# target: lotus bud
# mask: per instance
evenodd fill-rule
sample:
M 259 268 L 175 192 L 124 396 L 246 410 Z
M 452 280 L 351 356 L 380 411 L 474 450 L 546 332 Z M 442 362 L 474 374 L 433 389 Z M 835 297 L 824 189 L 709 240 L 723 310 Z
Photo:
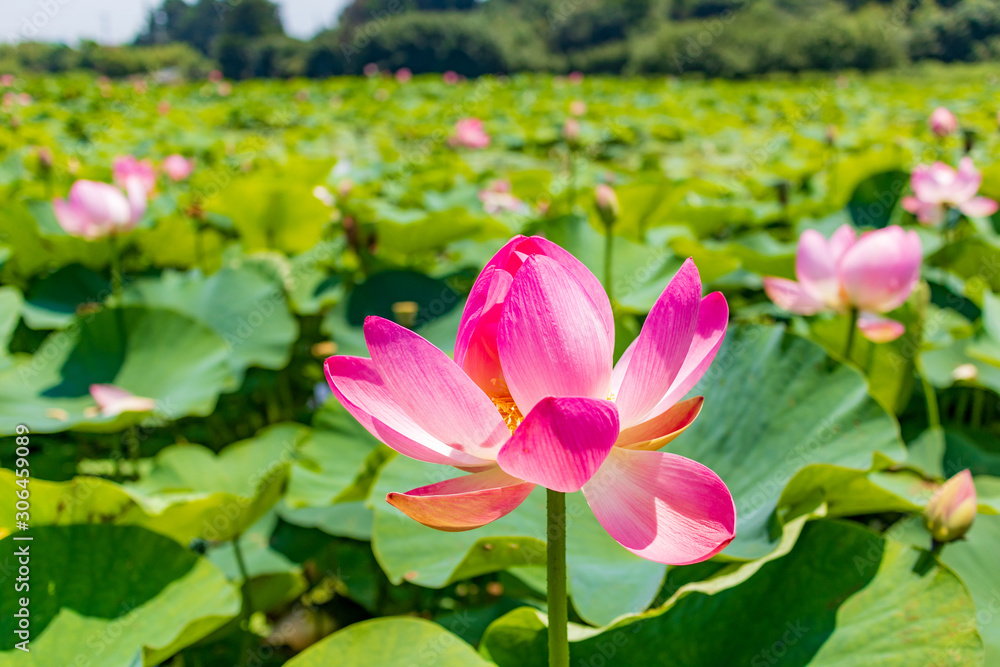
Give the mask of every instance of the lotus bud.
M 40 168 L 45 171 L 51 170 L 54 164 L 54 160 L 52 152 L 48 147 L 39 147 L 37 151 L 37 156 Z
M 620 214 L 620 203 L 614 190 L 609 185 L 601 183 L 595 188 L 594 197 L 596 208 L 606 226 L 610 227 L 618 218 Z
M 957 131 L 958 127 L 958 121 L 956 116 L 948 109 L 944 107 L 939 107 L 934 110 L 929 118 L 929 126 L 933 133 L 940 137 L 947 136 Z
M 579 140 L 580 130 L 580 123 L 574 118 L 568 118 L 563 127 L 562 132 L 563 138 L 570 143 L 575 143 Z
M 935 542 L 940 543 L 951 542 L 962 538 L 972 525 L 977 511 L 977 496 L 971 472 L 967 469 L 960 472 L 945 482 L 934 494 L 924 510 L 924 524 Z

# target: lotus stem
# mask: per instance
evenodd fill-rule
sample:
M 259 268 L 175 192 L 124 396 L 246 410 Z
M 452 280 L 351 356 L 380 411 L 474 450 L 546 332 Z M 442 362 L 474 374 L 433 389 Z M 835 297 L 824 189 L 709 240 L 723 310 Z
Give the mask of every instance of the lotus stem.
M 844 355 L 846 360 L 849 362 L 851 361 L 851 355 L 854 343 L 859 315 L 859 312 L 857 308 L 852 308 L 849 313 L 849 328 L 847 334 L 847 338 Z
M 606 235 L 605 239 L 604 286 L 610 300 L 613 304 L 612 281 L 613 242 L 612 225 L 608 224 L 605 228 Z
M 941 424 L 940 415 L 936 393 L 933 387 L 926 378 L 923 372 L 921 372 L 921 382 L 925 397 L 928 416 L 928 424 L 930 428 L 940 428 Z
M 566 502 L 564 493 L 548 489 L 547 494 L 547 577 L 549 667 L 569 667 L 568 622 L 567 574 L 566 567 Z
M 232 541 L 236 563 L 240 574 L 241 580 L 242 607 L 241 614 L 247 626 L 243 629 L 244 633 L 240 642 L 240 651 L 237 664 L 242 666 L 248 664 L 246 659 L 250 649 L 252 637 L 250 627 L 250 619 L 253 612 L 253 608 L 250 590 L 250 579 L 241 544 L 241 535 L 236 535 Z

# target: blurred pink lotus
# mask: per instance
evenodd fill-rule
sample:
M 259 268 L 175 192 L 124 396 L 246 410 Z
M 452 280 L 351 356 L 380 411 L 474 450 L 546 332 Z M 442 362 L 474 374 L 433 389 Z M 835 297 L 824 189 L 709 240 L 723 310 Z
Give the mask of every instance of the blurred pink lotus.
M 131 230 L 142 217 L 145 212 L 148 195 L 138 179 L 129 179 L 126 186 L 127 196 L 120 190 L 110 184 L 86 180 L 78 180 L 71 187 L 68 200 L 56 199 L 53 203 L 54 213 L 59 224 L 68 234 L 87 239 L 94 239 Z
M 988 217 L 997 211 L 998 205 L 996 201 L 982 196 L 976 196 L 982 181 L 982 173 L 975 168 L 971 158 L 965 157 L 960 161 L 958 171 L 943 163 L 937 162 L 930 166 L 920 165 L 915 168 L 911 176 L 911 186 L 915 195 L 902 198 L 902 205 L 906 210 L 916 215 L 919 222 L 930 225 L 939 225 L 944 221 L 948 208 L 954 208 L 971 217 Z
M 901 323 L 876 315 L 893 310 L 904 303 L 919 280 L 922 257 L 922 246 L 917 233 L 893 226 L 864 233 L 859 238 L 849 225 L 843 225 L 828 240 L 815 230 L 807 230 L 800 236 L 796 259 L 796 273 L 798 282 L 776 277 L 764 277 L 764 288 L 770 299 L 781 308 L 802 315 L 810 315 L 829 310 L 842 312 L 852 307 L 860 311 L 857 328 L 873 342 L 886 342 L 898 338 L 905 330 Z
M 568 75 L 568 79 L 569 83 L 576 85 L 581 84 L 584 78 L 583 72 L 578 71 L 573 71 Z
M 377 64 L 373 63 L 367 63 L 363 68 L 363 74 L 367 77 L 373 77 L 379 74 L 379 68 Z
M 395 77 L 398 83 L 405 83 L 409 82 L 412 78 L 412 71 L 408 68 L 404 67 L 399 69 L 395 72 Z
M 194 167 L 193 160 L 189 160 L 178 154 L 173 154 L 164 159 L 162 166 L 163 170 L 171 180 L 178 182 L 187 179 L 193 171 Z
M 614 327 L 611 303 L 597 278 L 570 253 L 542 237 L 513 237 L 486 265 L 473 287 L 460 322 L 454 360 L 414 332 L 379 317 L 368 317 L 363 328 L 371 358 L 335 356 L 326 360 L 326 376 L 337 399 L 375 437 L 402 454 L 418 460 L 446 464 L 471 473 L 406 492 L 388 494 L 387 501 L 420 523 L 444 531 L 470 530 L 500 518 L 517 508 L 537 485 L 561 492 L 581 491 L 599 522 L 624 548 L 646 559 L 673 564 L 697 563 L 719 553 L 734 537 L 736 515 L 732 496 L 723 481 L 707 467 L 683 456 L 657 451 L 686 429 L 700 413 L 703 397 L 681 400 L 709 368 L 724 337 L 729 314 L 725 298 L 718 292 L 702 297 L 700 275 L 688 259 L 657 300 L 637 337 L 613 367 Z
M 479 191 L 478 196 L 486 213 L 494 215 L 504 211 L 521 214 L 527 214 L 530 207 L 511 193 L 511 185 L 509 181 L 501 179 L 493 181 L 487 188 Z
M 950 110 L 944 107 L 937 107 L 930 116 L 928 122 L 930 128 L 935 135 L 942 137 L 955 133 L 958 129 L 958 119 Z
M 155 168 L 152 162 L 147 159 L 141 161 L 130 155 L 116 157 L 113 163 L 113 173 L 114 181 L 119 187 L 126 189 L 130 181 L 138 182 L 143 188 L 147 195 L 155 189 L 157 177 Z
M 454 70 L 449 70 L 443 73 L 442 78 L 443 82 L 448 85 L 452 85 L 456 84 L 460 81 L 461 77 Z
M 100 416 L 113 417 L 125 412 L 148 412 L 154 410 L 156 406 L 155 399 L 136 396 L 124 389 L 111 384 L 92 384 L 89 388 L 92 398 L 96 401 Z
M 452 146 L 459 146 L 474 149 L 480 149 L 488 147 L 491 141 L 490 137 L 483 128 L 483 121 L 477 118 L 466 118 L 460 120 L 455 124 L 454 133 L 449 140 Z
M 571 115 L 576 116 L 581 116 L 585 115 L 587 111 L 587 105 L 583 100 L 577 99 L 571 102 L 569 109 Z
M 207 76 L 208 81 L 215 83 L 221 82 L 224 79 L 223 74 L 219 69 L 214 69 L 209 72 Z
M 574 143 L 579 140 L 580 132 L 580 123 L 576 118 L 570 117 L 565 122 L 562 129 L 562 136 L 567 142 Z
M 0 75 L 0 86 L 7 87 L 13 86 L 15 82 L 15 78 L 13 74 L 6 74 Z

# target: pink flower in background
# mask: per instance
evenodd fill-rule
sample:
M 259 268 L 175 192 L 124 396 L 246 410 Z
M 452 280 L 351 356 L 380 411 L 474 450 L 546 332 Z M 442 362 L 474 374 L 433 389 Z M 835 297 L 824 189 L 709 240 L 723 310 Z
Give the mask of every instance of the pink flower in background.
M 156 405 L 154 399 L 136 396 L 126 390 L 111 384 L 92 384 L 89 389 L 91 396 L 97 404 L 100 416 L 113 417 L 125 412 L 148 412 L 154 410 Z
M 582 100 L 576 99 L 571 102 L 569 109 L 571 115 L 579 117 L 585 115 L 587 111 L 587 107 L 586 103 Z
M 955 133 L 958 129 L 958 119 L 950 110 L 944 107 L 937 107 L 932 113 L 928 120 L 929 127 L 936 136 L 943 137 Z
M 142 217 L 145 212 L 148 195 L 138 179 L 130 179 L 126 185 L 127 195 L 110 184 L 86 180 L 78 180 L 72 186 L 67 200 L 57 199 L 53 202 L 54 214 L 59 224 L 68 234 L 87 239 L 94 239 L 131 230 Z
M 455 125 L 454 133 L 450 139 L 451 145 L 475 149 L 481 149 L 490 146 L 490 137 L 485 131 L 483 125 L 483 121 L 477 118 L 467 118 L 459 120 Z
M 913 170 L 911 177 L 911 186 L 915 195 L 904 197 L 902 201 L 904 209 L 915 214 L 920 224 L 939 225 L 944 221 L 948 208 L 956 208 L 969 217 L 988 217 L 997 211 L 998 205 L 996 201 L 977 195 L 982 179 L 982 173 L 975 168 L 971 158 L 965 157 L 960 160 L 958 171 L 943 163 L 937 162 L 930 166 L 920 165 Z
M 178 154 L 173 154 L 164 159 L 162 166 L 163 170 L 171 180 L 178 182 L 187 179 L 193 171 L 194 167 L 193 160 L 189 160 Z
M 487 188 L 479 191 L 478 196 L 486 213 L 493 215 L 504 211 L 521 214 L 527 214 L 529 210 L 527 205 L 511 193 L 511 185 L 509 181 L 502 179 L 493 181 Z
M 565 122 L 562 129 L 562 137 L 568 142 L 574 143 L 579 140 L 580 132 L 580 123 L 576 118 L 570 117 Z
M 776 277 L 764 277 L 764 288 L 770 299 L 781 308 L 802 315 L 812 315 L 822 311 L 844 311 L 851 307 L 859 310 L 858 329 L 873 342 L 887 342 L 897 338 L 906 330 L 901 323 L 877 315 L 893 310 L 904 303 L 919 280 L 922 257 L 922 246 L 917 233 L 893 226 L 864 233 L 859 238 L 849 225 L 842 225 L 828 240 L 816 230 L 807 230 L 800 236 L 796 259 L 796 274 L 798 282 Z
M 443 82 L 448 85 L 453 85 L 459 82 L 461 77 L 455 71 L 449 70 L 443 73 L 442 78 Z
M 473 287 L 459 326 L 454 360 L 415 333 L 388 320 L 370 316 L 363 327 L 371 359 L 336 355 L 325 362 L 330 387 L 340 402 L 375 437 L 402 454 L 423 461 L 446 464 L 471 473 L 407 492 L 388 494 L 387 501 L 417 521 L 443 531 L 462 531 L 482 526 L 516 509 L 536 485 L 563 492 L 581 490 L 599 522 L 625 548 L 646 559 L 673 564 L 697 563 L 721 551 L 735 535 L 735 509 L 732 496 L 720 478 L 708 468 L 683 456 L 657 451 L 688 427 L 700 412 L 703 397 L 681 400 L 708 369 L 725 335 L 729 307 L 720 292 L 702 298 L 700 278 L 692 260 L 687 260 L 653 307 L 639 335 L 613 367 L 614 325 L 610 302 L 598 279 L 568 252 L 544 238 L 518 236 L 506 244 L 486 265 Z
M 373 63 L 367 63 L 363 68 L 363 74 L 367 77 L 373 77 L 379 74 L 379 68 L 377 64 Z
M 7 87 L 12 87 L 15 82 L 15 78 L 13 74 L 6 74 L 0 75 L 0 86 Z
M 158 103 L 157 108 L 157 112 L 161 115 L 167 115 L 171 110 L 171 105 L 169 101 L 163 100 Z
M 584 76 L 582 72 L 578 71 L 572 71 L 568 76 L 568 80 L 570 84 L 578 85 L 582 83 Z
M 208 81 L 214 83 L 218 83 L 222 81 L 224 77 L 222 72 L 217 69 L 213 69 L 208 73 L 207 77 Z
M 395 72 L 395 77 L 398 83 L 405 83 L 409 82 L 412 78 L 412 73 L 409 68 L 403 67 Z
M 125 189 L 130 181 L 138 182 L 148 195 L 155 188 L 157 177 L 156 170 L 152 162 L 148 159 L 140 161 L 131 155 L 116 157 L 113 163 L 113 172 L 114 182 L 121 188 Z

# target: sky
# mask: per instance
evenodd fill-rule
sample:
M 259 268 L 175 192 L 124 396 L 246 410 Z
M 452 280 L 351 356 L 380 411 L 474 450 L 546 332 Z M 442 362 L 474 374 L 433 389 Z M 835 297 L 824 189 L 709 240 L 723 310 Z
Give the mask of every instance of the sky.
M 0 42 L 12 42 L 29 40 L 61 42 L 74 45 L 81 39 L 92 39 L 105 44 L 119 44 L 131 41 L 143 26 L 150 9 L 160 4 L 159 0 L 0 0 L 3 8 L 0 12 Z M 289 35 L 308 39 L 321 29 L 329 26 L 349 0 L 279 0 L 284 26 Z

